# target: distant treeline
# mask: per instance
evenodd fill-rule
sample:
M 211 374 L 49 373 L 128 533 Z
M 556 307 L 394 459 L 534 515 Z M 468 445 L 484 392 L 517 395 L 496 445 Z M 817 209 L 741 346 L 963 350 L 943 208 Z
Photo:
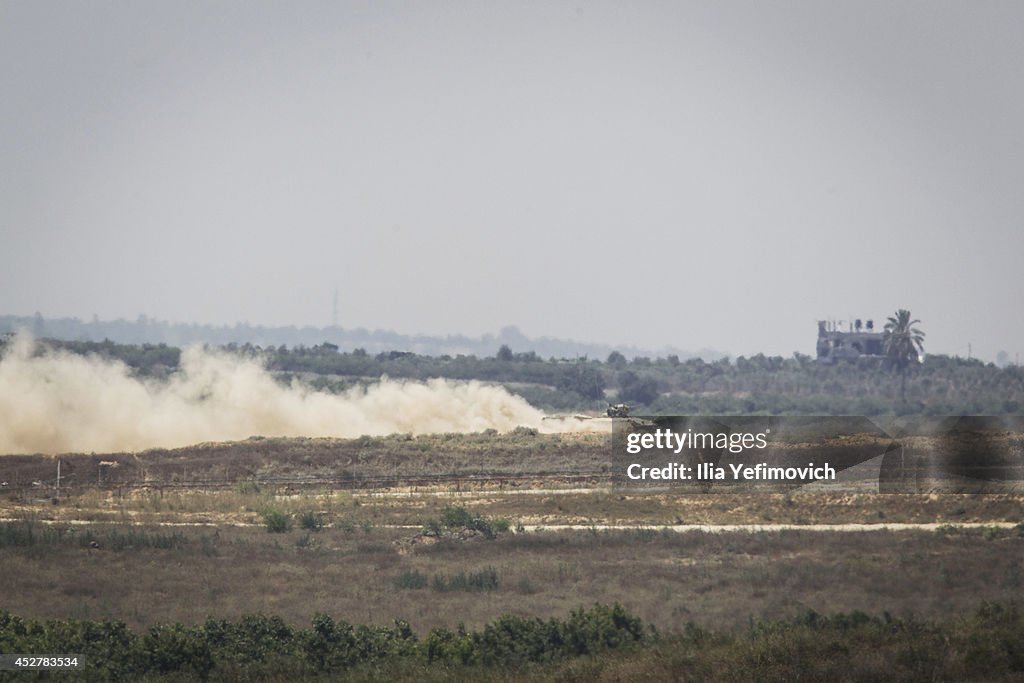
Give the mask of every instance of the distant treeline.
M 1019 680 L 1024 674 L 1024 620 L 1018 606 L 988 603 L 970 615 L 932 623 L 855 612 L 828 617 L 810 610 L 786 620 L 752 621 L 743 632 L 715 632 L 688 623 L 678 632 L 661 636 L 618 605 L 575 610 L 566 620 L 505 615 L 477 630 L 437 628 L 420 640 L 405 621 L 396 620 L 393 626 L 356 626 L 319 614 L 308 628 L 294 628 L 278 617 L 251 614 L 234 622 L 210 618 L 202 626 L 158 625 L 141 634 L 116 621 L 29 620 L 0 611 L 0 652 L 78 654 L 86 665 L 72 675 L 75 680 L 96 681 L 143 680 L 337 680 L 340 675 L 347 680 L 507 680 L 511 677 L 533 680 L 585 681 L 604 680 L 814 680 L 949 680 L 966 681 Z M 69 673 L 0 672 L 0 680 L 64 680 Z
M 609 402 L 627 402 L 637 411 L 658 414 L 767 414 L 880 415 L 884 414 L 971 415 L 1020 414 L 1024 409 L 1024 367 L 1001 367 L 975 360 L 933 354 L 909 371 L 906 403 L 900 398 L 899 377 L 878 360 L 866 359 L 823 365 L 808 355 L 740 357 L 709 362 L 698 358 L 683 360 L 674 355 L 654 359 L 642 356 L 629 359 L 615 351 L 603 359 L 545 359 L 533 351 L 517 353 L 502 345 L 494 356 L 456 355 L 430 356 L 398 351 L 370 353 L 362 349 L 342 353 L 336 345 L 327 342 L 309 347 L 268 346 L 228 344 L 220 348 L 228 352 L 258 359 L 284 381 L 298 375 L 321 390 L 338 392 L 385 376 L 421 380 L 434 377 L 501 383 L 539 408 L 558 411 L 603 409 Z M 82 354 L 92 353 L 122 361 L 144 376 L 163 376 L 179 367 L 180 349 L 160 344 L 127 345 L 110 342 L 47 342 L 53 346 Z
M 135 320 L 101 320 L 94 317 L 90 322 L 75 318 L 48 318 L 37 314 L 33 316 L 0 315 L 0 335 L 25 329 L 38 338 L 96 342 L 108 340 L 124 344 L 163 344 L 182 347 L 194 344 L 222 345 L 251 343 L 263 347 L 285 345 L 293 347 L 317 345 L 325 340 L 347 350 L 363 348 L 372 353 L 396 349 L 434 356 L 448 354 L 487 355 L 503 344 L 520 349 L 529 348 L 546 357 L 604 357 L 613 350 L 612 346 L 549 337 L 529 338 L 512 325 L 502 328 L 497 335 L 486 334 L 479 337 L 460 335 L 437 336 L 400 334 L 389 330 L 372 330 L 334 326 L 270 326 L 239 323 L 232 325 L 210 325 L 161 321 L 141 315 Z M 625 346 L 618 349 L 628 356 L 676 353 L 682 357 L 720 358 L 722 353 L 706 349 L 689 353 L 670 348 L 654 351 Z

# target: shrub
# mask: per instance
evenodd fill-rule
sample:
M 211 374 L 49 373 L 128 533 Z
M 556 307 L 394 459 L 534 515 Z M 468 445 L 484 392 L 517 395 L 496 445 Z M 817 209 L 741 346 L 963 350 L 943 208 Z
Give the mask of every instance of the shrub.
M 470 592 L 484 592 L 497 590 L 499 582 L 497 571 L 493 566 L 489 566 L 477 572 L 461 573 L 449 576 L 435 575 L 432 582 L 432 589 L 438 592 L 465 591 Z
M 497 590 L 499 581 L 497 570 L 492 566 L 488 566 L 479 571 L 470 573 L 467 577 L 467 589 L 474 591 L 488 591 Z
M 471 528 L 474 519 L 471 513 L 463 507 L 455 506 L 448 506 L 442 511 L 441 518 L 441 524 L 445 527 L 450 529 L 455 528 Z
M 323 529 L 324 523 L 322 516 L 318 513 L 308 509 L 300 514 L 300 526 L 305 530 L 317 532 Z
M 483 534 L 487 539 L 493 539 L 496 534 L 489 521 L 482 517 L 475 517 L 472 521 L 468 528 L 475 530 Z
M 49 545 L 58 542 L 58 535 L 55 529 L 37 523 L 29 518 L 21 521 L 0 523 L 0 548 L 9 547 L 30 547 L 38 545 Z
M 428 579 L 427 575 L 414 569 L 410 570 L 405 570 L 395 578 L 394 583 L 395 587 L 399 589 L 421 589 L 426 587 L 428 583 Z
M 436 628 L 419 641 L 408 622 L 396 619 L 391 626 L 353 625 L 318 613 L 308 628 L 294 628 L 277 616 L 245 615 L 235 622 L 211 618 L 201 625 L 159 624 L 137 634 L 122 622 L 24 619 L 0 609 L 0 640 L 5 652 L 66 652 L 84 655 L 88 668 L 73 679 L 88 681 L 127 680 L 440 680 L 513 679 L 590 680 L 596 677 L 647 680 L 682 678 L 689 680 L 1019 680 L 1024 664 L 1020 634 L 1024 624 L 1024 611 L 1013 604 L 984 603 L 979 610 L 937 623 L 907 621 L 855 612 L 830 616 L 808 611 L 783 620 L 752 620 L 747 633 L 711 632 L 688 623 L 681 632 L 663 637 L 618 605 L 576 609 L 566 618 L 544 619 L 514 615 L 501 616 L 477 630 Z
M 181 548 L 187 544 L 187 540 L 181 532 L 165 533 L 150 533 L 129 527 L 126 531 L 122 531 L 115 529 L 109 530 L 101 536 L 89 531 L 78 536 L 78 542 L 83 547 L 88 547 L 94 541 L 102 547 L 117 551 L 129 549 L 151 548 L 169 550 Z
M 508 520 L 501 520 L 493 522 L 482 516 L 473 514 L 468 510 L 459 506 L 448 506 L 442 511 L 440 520 L 429 520 L 424 524 L 423 535 L 430 536 L 443 536 L 443 529 L 453 530 L 470 529 L 476 530 L 489 539 L 494 539 L 497 530 L 507 531 L 509 526 Z
M 280 510 L 273 509 L 263 512 L 263 518 L 267 531 L 271 533 L 284 533 L 289 531 L 292 525 L 290 517 Z
M 253 481 L 242 481 L 237 486 L 239 494 L 244 495 L 257 495 L 261 493 L 261 488 L 257 482 Z

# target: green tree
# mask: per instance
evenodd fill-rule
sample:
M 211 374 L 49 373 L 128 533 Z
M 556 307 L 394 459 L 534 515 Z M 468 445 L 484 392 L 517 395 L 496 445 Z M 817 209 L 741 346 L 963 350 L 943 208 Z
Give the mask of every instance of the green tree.
M 899 309 L 894 316 L 889 317 L 884 329 L 883 350 L 895 370 L 899 372 L 901 380 L 901 401 L 906 404 L 906 395 L 905 390 L 907 369 L 913 363 L 918 363 L 920 354 L 923 350 L 923 344 L 925 333 L 914 326 L 920 323 L 920 320 L 912 319 L 910 311 L 906 309 Z
M 618 396 L 619 400 L 629 403 L 637 403 L 645 405 L 649 405 L 655 401 L 659 395 L 658 384 L 656 380 L 651 377 L 640 377 L 629 371 L 627 371 L 621 374 L 633 376 L 624 381 L 620 379 L 621 388 Z
M 592 366 L 581 360 L 565 368 L 556 382 L 556 389 L 563 391 L 573 391 L 589 400 L 603 399 L 605 384 L 603 376 L 599 369 Z

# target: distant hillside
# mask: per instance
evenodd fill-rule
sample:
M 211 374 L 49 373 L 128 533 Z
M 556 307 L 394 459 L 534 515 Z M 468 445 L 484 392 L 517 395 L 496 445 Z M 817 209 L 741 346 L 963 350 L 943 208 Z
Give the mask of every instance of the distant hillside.
M 614 350 L 629 358 L 678 356 L 682 360 L 699 357 L 710 361 L 724 357 L 723 352 L 707 349 L 687 351 L 672 347 L 650 349 L 585 342 L 547 337 L 529 338 L 513 326 L 504 327 L 497 335 L 474 337 L 455 335 L 443 337 L 420 335 L 405 335 L 390 331 L 335 327 L 273 327 L 240 323 L 220 326 L 160 321 L 143 316 L 135 320 L 85 321 L 75 318 L 46 318 L 38 314 L 34 316 L 0 315 L 0 334 L 25 328 L 37 337 L 73 341 L 111 341 L 124 344 L 163 344 L 180 347 L 196 344 L 224 345 L 233 343 L 266 346 L 313 346 L 328 342 L 345 351 L 361 348 L 372 354 L 389 351 L 405 351 L 427 356 L 460 355 L 493 356 L 503 344 L 516 352 L 532 351 L 541 357 L 605 359 Z

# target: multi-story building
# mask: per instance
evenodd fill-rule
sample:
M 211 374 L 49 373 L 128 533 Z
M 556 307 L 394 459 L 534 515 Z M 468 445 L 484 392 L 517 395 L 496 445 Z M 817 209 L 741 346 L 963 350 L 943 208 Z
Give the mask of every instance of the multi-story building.
M 865 357 L 880 359 L 884 357 L 883 344 L 884 332 L 875 331 L 873 320 L 864 321 L 857 319 L 851 322 L 837 321 L 818 321 L 817 360 L 828 365 L 839 359 L 855 359 Z

